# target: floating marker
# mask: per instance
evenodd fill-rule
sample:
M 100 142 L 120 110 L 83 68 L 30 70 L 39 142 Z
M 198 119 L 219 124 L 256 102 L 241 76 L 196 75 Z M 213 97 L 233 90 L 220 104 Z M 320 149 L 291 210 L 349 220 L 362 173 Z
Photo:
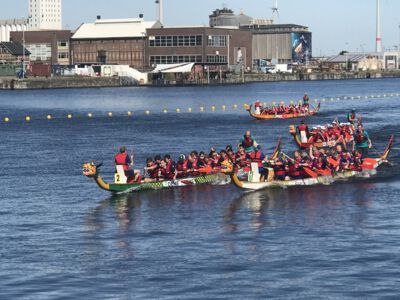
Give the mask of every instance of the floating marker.
M 72 119 L 72 114 L 68 114 L 67 117 L 68 119 Z
M 31 119 L 30 116 L 26 116 L 25 119 L 28 123 Z
M 176 108 L 176 113 L 180 113 L 181 112 L 180 108 Z
M 200 111 L 203 112 L 204 112 L 204 107 L 200 107 Z
M 148 111 L 147 109 L 145 112 L 146 115 L 149 115 L 150 113 L 149 109 Z
M 127 114 L 128 116 L 132 116 L 132 112 L 130 111 L 128 111 Z
M 190 113 L 192 112 L 192 108 L 190 106 L 188 109 L 189 114 Z
M 226 109 L 226 105 L 222 105 L 221 107 L 224 112 Z
M 5 117 L 4 120 L 4 122 L 8 123 L 10 120 L 8 117 Z
M 169 112 L 168 111 L 167 109 L 163 109 L 163 113 L 165 114 Z
M 88 113 L 87 115 L 90 119 L 91 117 L 92 119 L 93 115 L 92 113 Z
M 113 113 L 112 112 L 108 112 L 108 117 L 112 117 L 113 115 Z
M 47 115 L 46 119 L 47 117 L 47 120 L 51 120 L 52 118 L 52 116 L 51 115 Z
M 238 107 L 237 103 L 236 105 L 235 103 L 233 106 L 234 109 L 237 109 Z
M 212 107 L 211 105 L 211 110 L 214 111 L 216 110 L 216 108 L 214 104 Z

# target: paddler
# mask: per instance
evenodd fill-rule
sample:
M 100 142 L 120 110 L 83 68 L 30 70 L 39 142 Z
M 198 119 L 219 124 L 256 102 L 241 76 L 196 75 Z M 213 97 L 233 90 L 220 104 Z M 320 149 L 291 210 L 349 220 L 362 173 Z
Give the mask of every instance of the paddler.
M 356 121 L 356 110 L 354 107 L 349 113 L 348 111 L 347 118 L 348 122 L 354 125 Z
M 243 146 L 244 149 L 246 153 L 250 153 L 255 151 L 255 147 L 259 146 L 258 145 L 258 144 L 254 139 L 252 136 L 250 131 L 246 131 L 239 144 L 239 146 Z
M 255 114 L 261 114 L 262 106 L 262 104 L 260 100 L 256 100 L 255 105 L 254 103 L 255 110 Z
M 162 175 L 165 179 L 170 180 L 174 180 L 177 178 L 178 172 L 176 167 L 176 163 L 172 160 L 170 155 L 168 154 L 164 156 L 163 164 L 161 165 L 162 167 Z
M 372 143 L 367 132 L 360 123 L 357 127 L 357 129 L 353 135 L 353 151 L 358 150 L 361 154 L 362 158 L 366 158 L 368 155 L 368 149 L 372 148 Z
M 247 154 L 247 158 L 253 163 L 257 163 L 260 175 L 260 182 L 261 182 L 265 181 L 267 173 L 267 171 L 264 167 L 263 164 L 268 158 L 262 153 L 261 148 L 258 144 L 255 148 L 255 151 L 250 153 L 251 154 Z
M 303 107 L 307 107 L 307 108 L 309 107 L 309 103 L 310 99 L 308 95 L 306 93 L 303 97 Z
M 133 166 L 133 156 L 131 160 L 131 158 L 128 154 L 125 146 L 121 146 L 123 147 L 120 147 L 120 151 L 115 156 L 115 166 L 119 165 L 123 166 L 123 168 L 125 175 L 128 179 L 128 183 L 134 182 L 139 180 L 140 175 L 140 171 L 136 170 L 133 170 L 129 167 Z

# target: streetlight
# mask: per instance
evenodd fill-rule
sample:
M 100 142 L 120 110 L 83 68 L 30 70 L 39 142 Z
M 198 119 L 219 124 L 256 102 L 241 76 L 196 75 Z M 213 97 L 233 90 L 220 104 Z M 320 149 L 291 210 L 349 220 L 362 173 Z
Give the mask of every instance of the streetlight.
M 22 78 L 25 78 L 25 28 L 26 22 L 25 18 L 23 18 L 22 33 L 23 50 L 22 61 Z
M 143 52 L 142 67 L 142 68 L 143 73 L 145 68 L 146 54 L 146 46 L 147 44 L 145 40 L 146 33 L 145 32 L 141 32 L 142 36 L 142 44 L 143 50 L 142 54 Z

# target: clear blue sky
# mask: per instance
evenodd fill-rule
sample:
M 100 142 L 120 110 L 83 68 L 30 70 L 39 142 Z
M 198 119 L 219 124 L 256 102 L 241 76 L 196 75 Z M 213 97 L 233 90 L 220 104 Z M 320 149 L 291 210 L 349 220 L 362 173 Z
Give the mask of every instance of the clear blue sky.
M 313 47 L 314 55 L 322 54 L 327 55 L 337 53 L 345 48 L 351 51 L 361 50 L 362 44 L 366 51 L 374 51 L 375 29 L 375 0 L 279 0 L 280 23 L 294 23 L 308 26 L 313 33 Z M 216 8 L 221 8 L 223 3 L 238 13 L 242 9 L 246 14 L 255 18 L 272 18 L 271 8 L 275 0 L 165 0 L 165 26 L 188 25 L 208 25 L 208 15 Z M 93 21 L 98 14 L 104 18 L 115 18 L 136 17 L 141 13 L 145 14 L 145 19 L 152 20 L 157 17 L 155 0 L 63 0 L 63 25 L 70 29 L 75 29 L 80 23 Z M 400 5 L 400 0 L 381 0 L 382 10 L 382 32 L 383 44 L 385 48 L 391 48 L 399 43 Z M 0 0 L 0 19 L 27 16 L 28 0 Z

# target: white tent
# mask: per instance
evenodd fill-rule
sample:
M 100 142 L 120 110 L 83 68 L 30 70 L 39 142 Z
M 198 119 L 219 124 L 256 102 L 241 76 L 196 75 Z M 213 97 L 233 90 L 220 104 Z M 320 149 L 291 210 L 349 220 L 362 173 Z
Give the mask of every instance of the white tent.
M 150 73 L 191 73 L 194 65 L 194 63 L 183 63 L 179 64 L 160 64 L 156 66 L 156 68 Z

